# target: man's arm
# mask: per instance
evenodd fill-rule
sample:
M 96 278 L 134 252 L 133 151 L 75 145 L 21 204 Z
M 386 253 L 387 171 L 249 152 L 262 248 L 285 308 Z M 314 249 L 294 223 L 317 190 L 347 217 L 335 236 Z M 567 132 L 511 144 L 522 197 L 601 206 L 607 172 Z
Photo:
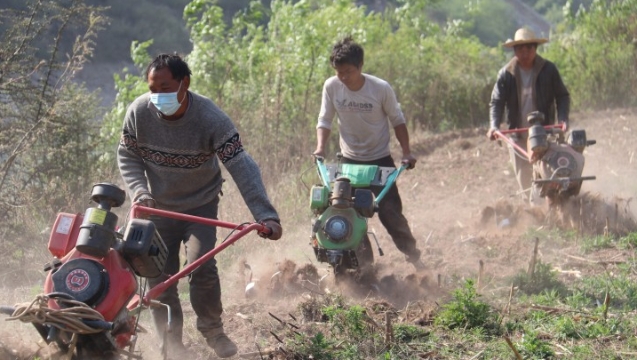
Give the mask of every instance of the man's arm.
M 134 202 L 144 195 L 151 195 L 148 186 L 147 179 L 145 174 L 144 163 L 139 153 L 137 139 L 133 130 L 127 124 L 129 123 L 125 121 L 117 152 L 117 157 L 118 167 L 123 180 L 130 192 L 131 200 Z
M 489 129 L 487 135 L 491 140 L 495 140 L 494 131 L 499 129 L 504 111 L 505 105 L 505 70 L 501 70 L 499 74 L 498 73 L 498 78 L 493 88 L 489 105 L 490 107 L 489 118 Z
M 317 145 L 316 149 L 312 154 L 325 157 L 325 149 L 329 137 L 331 133 L 332 122 L 336 114 L 336 110 L 328 91 L 329 78 L 324 84 L 322 92 L 322 101 L 318 119 L 318 123 L 316 127 L 317 131 Z
M 325 148 L 326 144 L 331 132 L 331 130 L 326 128 L 321 127 L 317 127 L 317 145 L 316 149 L 313 153 L 313 154 L 318 156 L 325 157 Z
M 504 88 L 503 81 L 499 80 L 494 86 L 491 97 L 490 104 L 490 128 L 498 129 L 501 123 L 505 105 L 504 94 Z
M 234 181 L 245 203 L 256 221 L 262 223 L 273 232 L 268 235 L 261 233 L 259 235 L 275 240 L 281 237 L 282 232 L 279 215 L 269 199 L 259 166 L 244 148 L 239 134 L 234 124 L 225 112 L 212 103 L 211 111 L 207 111 L 208 120 L 212 125 L 210 129 L 210 144 L 219 161 L 226 169 Z
M 276 210 L 268 197 L 265 186 L 263 182 L 260 170 L 255 161 L 244 151 L 237 154 L 236 158 L 224 164 L 237 186 L 246 204 L 256 221 L 262 223 L 270 229 L 271 234 L 259 233 L 260 236 L 265 237 L 275 240 L 281 238 L 282 234 L 281 220 Z
M 246 204 L 256 221 L 273 220 L 280 221 L 279 215 L 270 201 L 268 197 L 261 173 L 260 169 L 254 160 L 245 150 L 242 145 L 239 133 L 235 133 L 222 144 L 218 147 L 215 151 L 220 161 L 226 168 L 236 184 Z M 232 152 L 227 150 L 232 148 Z
M 570 95 L 556 67 L 555 68 L 555 74 L 553 84 L 555 91 L 555 99 L 557 116 L 557 120 L 568 124 L 570 108 Z
M 408 165 L 407 169 L 413 169 L 417 161 L 415 157 L 411 154 L 409 140 L 409 135 L 408 130 L 406 124 L 402 123 L 394 127 L 395 135 L 401 147 L 403 155 L 402 154 L 401 163 L 407 163 Z

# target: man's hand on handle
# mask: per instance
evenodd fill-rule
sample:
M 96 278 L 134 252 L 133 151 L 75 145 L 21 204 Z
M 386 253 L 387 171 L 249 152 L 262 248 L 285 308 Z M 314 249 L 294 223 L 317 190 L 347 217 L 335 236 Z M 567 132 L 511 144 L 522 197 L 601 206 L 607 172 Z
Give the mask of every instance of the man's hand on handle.
M 409 170 L 414 169 L 416 164 L 417 160 L 413 155 L 409 154 L 405 155 L 404 154 L 401 160 L 401 164 L 403 164 L 407 165 L 406 169 Z
M 154 199 L 150 193 L 145 193 L 139 196 L 138 196 L 134 202 L 136 204 L 138 204 L 142 206 L 150 208 L 154 208 L 156 207 L 156 203 Z M 148 219 L 149 215 L 145 213 L 140 214 L 140 218 L 144 219 Z
M 496 140 L 496 131 L 498 131 L 498 129 L 494 128 L 490 128 L 487 133 L 487 137 L 491 140 Z
M 261 221 L 261 224 L 268 228 L 269 232 L 270 233 L 260 232 L 258 234 L 259 236 L 273 240 L 277 240 L 281 238 L 282 234 L 282 227 L 278 221 L 276 220 L 270 219 L 266 219 L 268 220 Z
M 143 206 L 151 208 L 155 208 L 156 207 L 156 203 L 153 197 L 149 194 L 143 194 L 136 199 L 135 203 L 137 203 Z

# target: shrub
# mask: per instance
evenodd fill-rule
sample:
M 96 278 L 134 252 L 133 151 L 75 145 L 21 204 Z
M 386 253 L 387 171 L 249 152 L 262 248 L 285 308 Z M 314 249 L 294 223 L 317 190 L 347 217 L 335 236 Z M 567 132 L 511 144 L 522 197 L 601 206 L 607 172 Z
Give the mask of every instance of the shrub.
M 492 313 L 490 305 L 477 299 L 479 296 L 475 289 L 473 280 L 469 279 L 465 283 L 463 288 L 457 289 L 453 292 L 453 300 L 443 306 L 443 309 L 435 318 L 434 324 L 446 327 L 450 329 L 459 328 L 474 328 L 479 327 L 494 333 L 499 332 L 499 325 L 497 321 L 497 316 Z

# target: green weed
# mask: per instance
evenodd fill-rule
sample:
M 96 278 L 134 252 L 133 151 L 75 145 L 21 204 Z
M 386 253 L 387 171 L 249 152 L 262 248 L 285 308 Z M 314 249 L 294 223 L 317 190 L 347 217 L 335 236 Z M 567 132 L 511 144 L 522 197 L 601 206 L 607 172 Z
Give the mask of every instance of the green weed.
M 533 274 L 529 275 L 526 271 L 521 271 L 513 278 L 513 284 L 522 292 L 530 295 L 542 293 L 544 291 L 553 291 L 562 296 L 567 296 L 567 289 L 565 285 L 557 279 L 556 272 L 552 270 L 552 266 L 549 264 L 545 264 L 539 261 L 535 264 L 535 268 Z
M 443 310 L 437 315 L 434 324 L 442 326 L 450 329 L 459 328 L 470 329 L 480 327 L 490 331 L 497 332 L 498 328 L 496 316 L 492 313 L 490 305 L 485 302 L 478 300 L 479 295 L 476 291 L 473 280 L 470 279 L 465 282 L 464 288 L 456 289 L 453 293 L 453 300 L 443 306 Z
M 545 359 L 554 356 L 554 352 L 551 347 L 551 345 L 546 341 L 541 339 L 538 332 L 534 331 L 526 331 L 523 335 L 519 345 L 521 355 L 523 355 L 524 359 Z
M 394 338 L 397 342 L 401 342 L 406 343 L 414 341 L 423 340 L 429 335 L 429 331 L 427 331 L 421 327 L 411 325 L 403 324 L 399 324 L 394 327 Z
M 580 246 L 585 253 L 589 253 L 596 250 L 615 247 L 616 242 L 613 236 L 608 236 L 600 235 L 589 238 L 584 238 Z

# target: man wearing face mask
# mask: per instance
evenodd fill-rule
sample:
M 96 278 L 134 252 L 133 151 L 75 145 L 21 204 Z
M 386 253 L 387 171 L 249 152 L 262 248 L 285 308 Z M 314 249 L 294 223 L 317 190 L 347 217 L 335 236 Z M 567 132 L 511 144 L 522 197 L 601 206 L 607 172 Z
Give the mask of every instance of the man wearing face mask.
M 283 235 L 279 216 L 268 198 L 258 166 L 242 146 L 237 129 L 227 115 L 209 99 L 188 90 L 191 72 L 186 62 L 177 55 L 160 54 L 148 66 L 145 72 L 150 92 L 137 98 L 127 109 L 117 155 L 119 169 L 133 201 L 151 207 L 193 215 L 216 219 L 222 182 L 220 162 L 224 165 L 237 185 L 244 200 L 256 220 L 271 229 L 270 239 L 277 240 Z M 189 275 L 190 301 L 197 316 L 196 327 L 220 358 L 236 355 L 237 347 L 224 332 L 221 316 L 222 310 L 221 291 L 216 262 L 213 258 Z M 165 281 L 167 277 L 178 272 L 180 267 L 179 255 L 181 244 L 185 245 L 187 262 L 191 263 L 215 247 L 217 229 L 211 226 L 151 216 L 168 248 L 168 259 L 162 276 L 148 280 L 151 287 Z M 181 359 L 191 355 L 182 343 L 183 315 L 176 284 L 159 296 L 157 300 L 170 306 L 171 322 L 169 332 L 167 328 L 168 314 L 165 306 L 151 310 L 158 334 L 168 342 L 161 344 L 166 347 L 170 358 Z

